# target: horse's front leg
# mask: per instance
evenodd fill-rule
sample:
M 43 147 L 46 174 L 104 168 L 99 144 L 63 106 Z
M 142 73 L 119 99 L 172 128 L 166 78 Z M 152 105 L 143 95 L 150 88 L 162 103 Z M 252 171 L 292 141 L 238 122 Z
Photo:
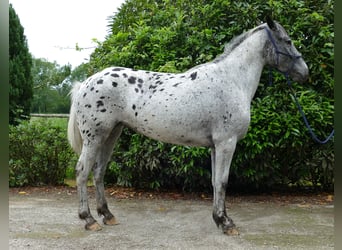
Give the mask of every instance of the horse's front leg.
M 225 203 L 226 189 L 228 182 L 229 171 L 231 162 L 235 149 L 237 140 L 235 138 L 231 138 L 230 140 L 216 144 L 215 145 L 215 149 L 212 149 L 212 179 L 214 192 L 213 209 L 213 218 L 217 226 L 222 228 L 223 233 L 230 235 L 237 235 L 239 234 L 232 219 L 227 215 Z

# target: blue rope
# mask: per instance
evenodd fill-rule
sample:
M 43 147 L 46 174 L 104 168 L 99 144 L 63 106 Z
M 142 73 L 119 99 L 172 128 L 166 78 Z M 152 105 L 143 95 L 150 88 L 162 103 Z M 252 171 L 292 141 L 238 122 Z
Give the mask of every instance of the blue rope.
M 277 60 L 276 65 L 279 65 L 279 55 L 282 55 L 290 57 L 293 61 L 291 66 L 288 70 L 284 72 L 279 70 L 278 71 L 284 74 L 287 81 L 287 83 L 291 91 L 297 106 L 307 128 L 312 138 L 317 142 L 321 144 L 326 144 L 334 135 L 334 128 L 328 137 L 324 140 L 320 140 L 313 131 L 298 100 L 292 87 L 291 84 L 288 73 L 293 67 L 295 63 L 295 59 L 296 60 L 302 57 L 299 53 L 299 55 L 292 55 L 288 53 L 285 53 L 279 50 L 270 30 L 266 27 L 266 31 L 269 38 L 274 48 L 277 55 Z M 272 67 L 269 73 L 269 84 L 271 85 L 273 84 L 272 73 Z
M 317 142 L 321 144 L 326 144 L 334 135 L 334 128 L 328 137 L 324 140 L 320 140 L 313 131 L 313 130 L 310 125 L 302 108 L 299 102 L 291 85 L 291 82 L 287 73 L 286 72 L 285 76 L 289 87 L 291 91 L 294 98 L 296 104 L 300 113 L 301 114 L 305 124 L 312 138 Z
M 270 67 L 269 70 L 269 77 L 268 75 L 269 81 L 269 86 L 272 86 L 273 84 L 273 77 L 272 73 L 273 75 L 272 67 Z

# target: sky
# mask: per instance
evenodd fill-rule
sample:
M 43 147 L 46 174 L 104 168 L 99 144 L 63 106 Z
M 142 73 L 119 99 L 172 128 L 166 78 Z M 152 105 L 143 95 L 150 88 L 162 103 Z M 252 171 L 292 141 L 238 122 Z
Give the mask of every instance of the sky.
M 93 47 L 97 45 L 91 41 L 95 38 L 100 41 L 104 41 L 109 29 L 108 27 L 108 17 L 116 13 L 118 9 L 126 0 L 98 0 L 94 1 L 68 0 L 9 0 L 20 19 L 20 23 L 24 28 L 24 33 L 27 39 L 30 53 L 36 58 L 44 58 L 51 62 L 55 61 L 61 66 L 70 63 L 73 68 L 88 60 L 91 53 L 94 49 L 85 49 L 80 52 L 75 50 L 76 44 L 82 48 Z

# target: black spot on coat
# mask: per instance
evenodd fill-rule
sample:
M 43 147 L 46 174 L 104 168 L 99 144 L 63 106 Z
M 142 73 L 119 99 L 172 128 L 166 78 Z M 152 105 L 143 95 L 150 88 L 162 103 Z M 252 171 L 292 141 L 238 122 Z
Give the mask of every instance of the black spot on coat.
M 112 69 L 112 71 L 120 71 L 125 69 L 122 68 L 116 68 Z
M 115 87 L 117 87 L 118 83 L 116 82 L 112 82 L 112 86 Z
M 197 72 L 194 72 L 190 75 L 191 79 L 191 80 L 195 80 L 197 77 Z
M 97 100 L 97 108 L 101 107 L 99 106 L 104 106 L 104 105 L 103 101 L 99 100 L 98 102 Z
M 131 76 L 131 77 L 128 78 L 128 82 L 131 84 L 135 84 L 136 82 L 136 77 Z
M 120 77 L 118 74 L 114 73 L 110 75 L 113 77 Z
M 101 79 L 97 81 L 97 84 L 103 84 L 103 79 Z

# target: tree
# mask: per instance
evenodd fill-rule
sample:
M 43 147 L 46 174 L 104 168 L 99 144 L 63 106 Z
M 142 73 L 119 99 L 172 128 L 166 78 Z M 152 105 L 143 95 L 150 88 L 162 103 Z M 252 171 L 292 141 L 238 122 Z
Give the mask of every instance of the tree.
M 292 84 L 317 135 L 322 138 L 332 130 L 334 107 L 333 91 L 334 87 L 334 1 L 313 0 L 267 1 L 258 1 L 201 0 L 197 1 L 183 0 L 128 0 L 110 20 L 110 33 L 104 43 L 99 43 L 89 62 L 90 72 L 94 73 L 106 67 L 116 65 L 148 70 L 176 72 L 184 71 L 194 66 L 211 60 L 223 51 L 224 44 L 243 32 L 254 27 L 264 21 L 266 15 L 273 14 L 273 18 L 283 25 L 308 64 L 310 72 L 310 80 L 304 85 Z M 308 184 L 332 186 L 334 158 L 333 141 L 321 147 L 312 141 L 294 103 L 289 94 L 284 76 L 274 72 L 273 86 L 269 86 L 269 72 L 264 72 L 261 78 L 259 87 L 252 104 L 250 129 L 245 139 L 239 142 L 232 164 L 230 183 L 258 186 L 286 185 L 290 184 L 303 185 Z M 118 165 L 111 165 L 114 172 L 120 173 L 119 180 L 126 176 L 132 177 L 131 169 L 135 166 L 141 174 L 137 179 L 140 184 L 144 180 L 153 184 L 156 179 L 162 184 L 175 183 L 185 183 L 184 178 L 209 178 L 203 171 L 210 171 L 205 164 L 210 154 L 206 151 L 200 151 L 187 147 L 177 147 L 156 143 L 132 134 L 123 135 L 121 147 L 130 152 L 121 154 L 116 151 L 114 158 Z M 187 156 L 192 156 L 192 163 L 186 163 Z M 147 176 L 153 176 L 152 171 L 156 177 L 153 181 Z M 130 149 L 126 145 L 133 145 Z
M 24 29 L 20 23 L 19 18 L 11 4 L 9 6 L 9 84 L 10 82 L 9 91 L 9 124 L 18 124 L 19 120 L 29 118 L 31 103 L 33 95 L 32 85 L 33 87 L 33 81 L 31 73 L 32 59 L 28 49 L 27 40 L 24 34 Z
M 31 112 L 36 113 L 68 113 L 70 108 L 70 98 L 69 93 L 75 81 L 81 81 L 85 80 L 88 74 L 88 66 L 85 62 L 72 70 L 71 65 L 60 66 L 57 62 L 50 62 L 42 58 L 33 58 L 32 72 L 34 83 L 33 90 L 34 88 L 34 95 Z
M 34 96 L 31 111 L 35 113 L 68 113 L 70 105 L 70 101 L 68 97 L 68 93 L 70 90 L 70 85 L 67 79 L 71 73 L 71 66 L 69 65 L 60 66 L 55 62 L 50 62 L 45 59 L 39 58 L 34 58 L 33 61 L 32 72 L 34 83 L 33 90 L 34 88 Z

